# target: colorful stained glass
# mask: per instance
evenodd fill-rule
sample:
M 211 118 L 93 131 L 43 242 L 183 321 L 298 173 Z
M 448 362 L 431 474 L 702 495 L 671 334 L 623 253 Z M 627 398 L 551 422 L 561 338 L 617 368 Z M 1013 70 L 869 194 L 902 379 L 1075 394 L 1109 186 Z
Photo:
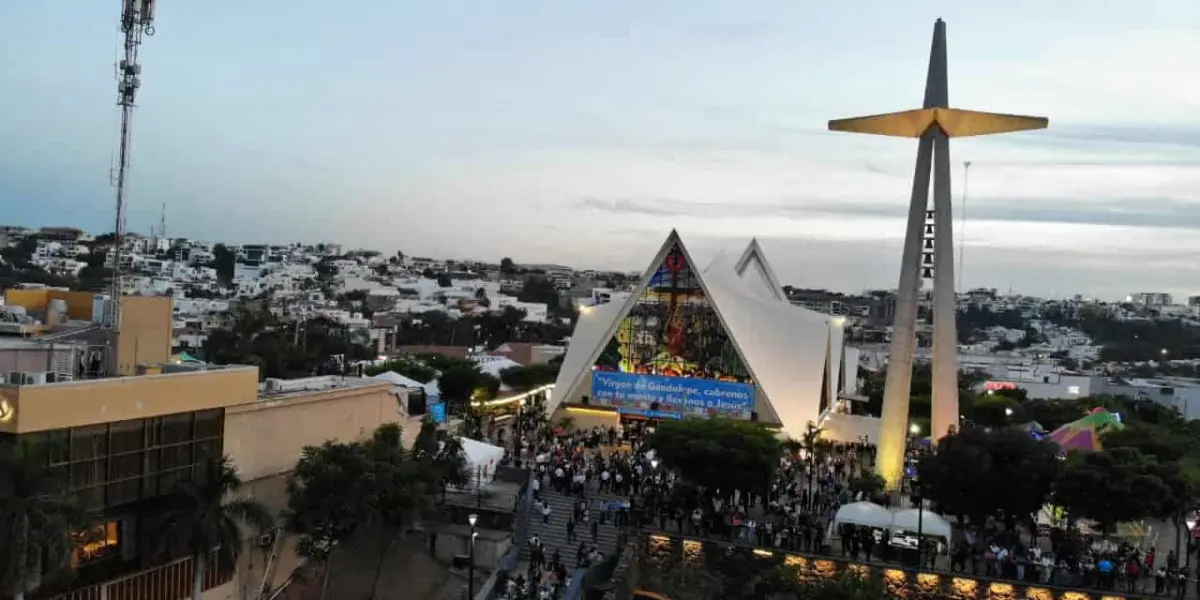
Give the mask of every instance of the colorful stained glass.
M 615 334 L 602 352 L 595 366 L 599 370 L 751 383 L 750 374 L 702 287 L 698 274 L 677 245 L 671 248 L 650 279 L 648 286 L 619 325 Z

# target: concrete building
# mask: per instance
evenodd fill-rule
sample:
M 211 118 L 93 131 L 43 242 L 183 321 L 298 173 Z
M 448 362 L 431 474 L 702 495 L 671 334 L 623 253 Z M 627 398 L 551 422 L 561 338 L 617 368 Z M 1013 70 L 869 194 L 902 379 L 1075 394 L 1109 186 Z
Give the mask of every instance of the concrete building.
M 0 384 L 0 454 L 22 438 L 60 443 L 51 465 L 61 473 L 69 491 L 95 518 L 75 553 L 77 576 L 66 587 L 41 589 L 38 594 L 58 600 L 100 599 L 174 600 L 187 596 L 191 588 L 191 558 L 183 551 L 162 553 L 160 514 L 178 499 L 178 485 L 194 479 L 207 459 L 228 455 L 248 486 L 245 492 L 278 514 L 286 505 L 285 481 L 306 446 L 333 440 L 348 441 L 366 438 L 382 423 L 401 422 L 409 444 L 419 431 L 419 423 L 405 421 L 392 386 L 384 381 L 357 378 L 319 377 L 260 384 L 257 367 L 180 364 L 150 360 L 160 352 L 147 334 L 131 336 L 139 343 L 121 346 L 125 363 L 136 366 L 129 376 L 64 381 Z M 299 563 L 294 540 L 278 531 L 248 540 L 239 564 L 232 570 L 212 570 L 205 578 L 205 600 L 249 597 L 265 583 L 275 588 L 285 582 Z M 125 311 L 125 323 L 147 331 L 170 330 L 171 313 L 168 301 L 167 310 Z
M 1159 292 L 1141 292 L 1130 294 L 1127 298 L 1127 302 L 1142 306 L 1167 306 L 1173 304 L 1172 294 Z
M 563 407 L 595 421 L 615 422 L 619 419 L 672 419 L 718 415 L 757 421 L 799 438 L 808 423 L 835 409 L 842 384 L 842 320 L 789 304 L 756 242 L 736 264 L 722 254 L 703 271 L 696 268 L 680 237 L 673 231 L 628 299 L 583 309 L 563 362 L 548 409 Z

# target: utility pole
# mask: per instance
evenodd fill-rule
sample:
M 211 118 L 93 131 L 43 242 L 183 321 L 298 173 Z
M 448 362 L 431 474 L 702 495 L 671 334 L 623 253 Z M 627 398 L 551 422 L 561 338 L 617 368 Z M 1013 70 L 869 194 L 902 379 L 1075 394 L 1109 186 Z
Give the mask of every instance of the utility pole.
M 116 190 L 116 198 L 110 295 L 110 306 L 106 312 L 104 325 L 107 333 L 108 352 L 106 372 L 111 376 L 118 374 L 117 343 L 120 326 L 124 237 L 126 232 L 126 196 L 131 147 L 133 110 L 136 105 L 136 94 L 141 85 L 141 66 L 138 59 L 143 38 L 154 35 L 153 24 L 156 0 L 123 0 L 120 26 L 123 36 L 123 57 L 116 66 L 116 76 L 118 80 L 118 105 L 121 115 L 120 133 L 117 165 L 113 180 Z

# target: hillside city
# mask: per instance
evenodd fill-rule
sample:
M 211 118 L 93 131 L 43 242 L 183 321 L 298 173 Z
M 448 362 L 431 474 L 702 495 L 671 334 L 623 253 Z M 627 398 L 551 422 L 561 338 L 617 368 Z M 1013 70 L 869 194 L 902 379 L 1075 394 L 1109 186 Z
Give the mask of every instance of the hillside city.
M 494 262 L 412 256 L 399 251 L 345 250 L 339 244 L 237 245 L 165 237 L 165 232 L 151 236 L 127 235 L 123 242 L 123 294 L 172 297 L 174 313 L 173 348 L 200 357 L 221 350 L 210 341 L 235 323 L 240 307 L 263 307 L 290 327 L 317 318 L 341 327 L 358 348 L 370 348 L 375 355 L 354 357 L 363 360 L 434 349 L 485 359 L 507 343 L 521 343 L 522 362 L 546 362 L 566 352 L 573 318 L 581 308 L 627 299 L 642 273 L 587 270 L 558 265 L 524 265 L 507 258 Z M 1200 295 L 1178 302 L 1168 293 L 1132 292 L 1123 303 L 1082 298 L 1049 299 L 999 292 L 995 289 L 973 289 L 957 294 L 961 368 L 981 373 L 980 390 L 987 381 L 1015 383 L 1035 397 L 1051 398 L 1108 394 L 1151 398 L 1198 417 L 1200 393 Z M 113 252 L 111 233 L 95 235 L 69 227 L 28 228 L 9 226 L 0 228 L 0 281 L 6 287 L 108 290 Z M 895 304 L 895 291 L 875 290 L 851 294 L 783 286 L 792 304 L 846 319 L 847 341 L 860 348 L 861 367 L 870 371 L 884 367 Z M 918 342 L 928 358 L 930 297 L 926 292 L 919 308 Z M 0 318 L 13 323 L 21 320 L 18 314 L 5 310 Z

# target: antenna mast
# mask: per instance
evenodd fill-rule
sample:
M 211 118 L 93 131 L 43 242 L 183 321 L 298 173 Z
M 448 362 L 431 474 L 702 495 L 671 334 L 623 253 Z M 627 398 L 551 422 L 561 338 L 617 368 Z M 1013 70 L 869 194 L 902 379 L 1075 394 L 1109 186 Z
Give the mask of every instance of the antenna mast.
M 116 191 L 116 204 L 113 245 L 113 258 L 109 309 L 105 315 L 105 326 L 108 331 L 109 353 L 108 373 L 114 376 L 117 372 L 117 336 L 120 324 L 124 238 L 126 231 L 126 189 L 130 159 L 133 108 L 136 104 L 136 94 L 141 84 L 141 66 L 137 58 L 143 38 L 154 35 L 153 21 L 156 0 L 123 0 L 120 27 L 123 37 L 123 57 L 116 66 L 116 75 L 118 82 L 118 106 L 121 112 L 120 137 L 117 168 L 114 180 Z

